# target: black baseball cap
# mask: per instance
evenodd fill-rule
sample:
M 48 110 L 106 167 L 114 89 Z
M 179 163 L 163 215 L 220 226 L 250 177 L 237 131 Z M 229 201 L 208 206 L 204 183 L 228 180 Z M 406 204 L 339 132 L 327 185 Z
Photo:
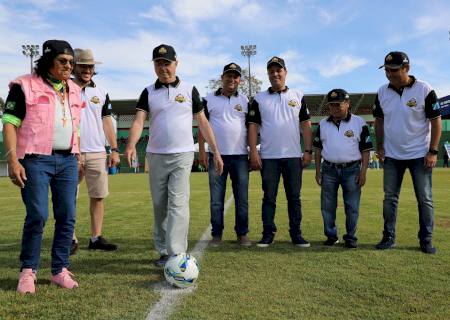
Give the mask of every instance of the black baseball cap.
M 398 69 L 404 66 L 405 65 L 409 64 L 409 59 L 406 53 L 398 51 L 392 51 L 386 55 L 383 65 L 378 68 L 380 69 L 386 67 L 393 69 Z
M 241 71 L 241 67 L 237 64 L 232 62 L 233 63 L 228 64 L 224 66 L 222 75 L 223 75 L 228 72 L 235 72 L 239 74 L 240 77 L 242 75 Z
M 349 100 L 350 97 L 348 93 L 343 89 L 332 89 L 327 95 L 327 104 L 332 103 L 340 103 L 346 100 Z
M 285 69 L 286 69 L 284 60 L 282 58 L 275 56 L 274 55 L 267 63 L 267 69 L 274 64 L 275 64 Z
M 162 59 L 170 61 L 175 61 L 177 60 L 177 56 L 175 51 L 173 47 L 169 45 L 163 44 L 161 44 L 153 49 L 153 57 L 152 59 L 153 61 Z
M 74 51 L 70 44 L 66 41 L 62 40 L 48 40 L 43 43 L 42 50 L 43 53 L 42 56 L 47 58 L 50 60 L 54 59 L 58 54 L 67 54 L 73 56 L 74 56 Z

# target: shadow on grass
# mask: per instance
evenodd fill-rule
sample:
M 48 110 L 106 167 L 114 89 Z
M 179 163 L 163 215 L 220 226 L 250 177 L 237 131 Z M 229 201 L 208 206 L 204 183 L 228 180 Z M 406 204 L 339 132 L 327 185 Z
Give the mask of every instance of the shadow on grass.
M 358 243 L 358 247 L 354 249 L 346 248 L 344 245 L 343 241 L 333 246 L 327 246 L 323 244 L 323 241 L 310 241 L 311 246 L 306 248 L 294 246 L 290 241 L 274 241 L 274 243 L 268 247 L 264 248 L 257 247 L 256 242 L 252 242 L 252 246 L 246 247 L 241 246 L 234 240 L 225 240 L 220 247 L 207 247 L 207 251 L 218 252 L 234 252 L 246 250 L 249 250 L 253 252 L 268 252 L 287 253 L 302 252 L 306 254 L 309 253 L 335 253 L 344 251 L 348 252 L 367 251 L 381 252 L 384 250 L 377 250 L 375 247 L 376 243 Z M 420 252 L 420 246 L 397 246 L 394 248 L 386 251 L 394 251 L 398 250 L 405 251 L 416 251 Z

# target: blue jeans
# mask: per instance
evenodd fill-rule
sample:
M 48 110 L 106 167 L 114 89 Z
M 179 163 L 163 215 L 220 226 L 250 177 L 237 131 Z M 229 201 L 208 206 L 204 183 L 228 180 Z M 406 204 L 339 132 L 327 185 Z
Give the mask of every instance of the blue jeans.
M 275 233 L 277 229 L 274 221 L 276 208 L 276 201 L 280 177 L 282 176 L 288 207 L 289 225 L 291 238 L 301 235 L 301 221 L 302 217 L 300 195 L 302 175 L 302 169 L 301 158 L 285 158 L 281 159 L 262 159 L 262 168 L 261 172 L 263 193 L 264 192 L 262 208 L 263 234 L 270 234 Z
M 52 274 L 56 274 L 69 265 L 69 256 L 75 222 L 76 195 L 78 180 L 77 158 L 72 154 L 37 155 L 28 155 L 20 161 L 25 170 L 27 178 L 25 186 L 21 191 L 26 210 L 26 216 L 24 224 L 22 239 L 22 248 L 20 256 L 21 268 L 30 268 L 37 271 L 39 265 L 43 230 L 48 217 L 48 189 L 51 188 L 55 227 L 51 255 L 52 259 L 51 264 Z
M 234 230 L 238 236 L 246 235 L 248 232 L 248 183 L 249 178 L 248 155 L 222 155 L 222 159 L 224 164 L 222 175 L 218 176 L 215 172 L 213 154 L 209 154 L 209 167 L 208 172 L 209 176 L 210 196 L 210 205 L 212 232 L 212 236 L 222 236 L 224 225 L 224 206 L 227 178 L 228 174 L 230 175 L 235 203 L 235 225 Z
M 383 203 L 384 233 L 385 236 L 395 237 L 395 229 L 397 214 L 398 201 L 402 182 L 404 174 L 407 168 L 409 169 L 412 179 L 418 205 L 419 217 L 419 226 L 418 238 L 424 242 L 430 242 L 432 238 L 434 219 L 434 212 L 432 196 L 432 168 L 424 168 L 424 158 L 420 158 L 407 160 L 397 160 L 392 158 L 386 157 L 384 163 L 384 192 L 385 194 Z
M 324 232 L 326 237 L 331 238 L 338 238 L 338 234 L 337 227 L 335 223 L 336 218 L 337 200 L 339 186 L 342 187 L 346 219 L 346 233 L 343 237 L 345 241 L 349 240 L 354 241 L 358 241 L 355 236 L 359 212 L 361 189 L 355 180 L 359 176 L 360 170 L 360 163 L 356 163 L 348 167 L 342 168 L 337 168 L 327 163 L 323 162 L 322 167 L 321 200 L 321 210 L 324 223 Z

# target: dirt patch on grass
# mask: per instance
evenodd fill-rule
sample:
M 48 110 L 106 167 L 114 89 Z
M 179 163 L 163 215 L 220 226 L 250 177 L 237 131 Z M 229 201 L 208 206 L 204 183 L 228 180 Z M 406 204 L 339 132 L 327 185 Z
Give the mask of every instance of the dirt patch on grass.
M 446 217 L 438 217 L 436 220 L 436 226 L 446 229 L 450 229 L 450 218 Z

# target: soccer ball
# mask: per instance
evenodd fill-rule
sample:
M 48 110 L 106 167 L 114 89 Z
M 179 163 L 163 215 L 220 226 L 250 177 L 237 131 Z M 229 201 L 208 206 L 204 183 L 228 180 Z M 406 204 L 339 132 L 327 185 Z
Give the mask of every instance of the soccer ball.
M 195 257 L 190 255 L 186 253 L 179 253 L 181 254 L 172 255 L 168 260 L 165 265 L 164 270 L 164 274 L 167 281 L 172 285 L 179 288 L 186 288 L 192 286 L 196 281 L 198 277 L 199 272 L 199 268 L 198 263 Z

